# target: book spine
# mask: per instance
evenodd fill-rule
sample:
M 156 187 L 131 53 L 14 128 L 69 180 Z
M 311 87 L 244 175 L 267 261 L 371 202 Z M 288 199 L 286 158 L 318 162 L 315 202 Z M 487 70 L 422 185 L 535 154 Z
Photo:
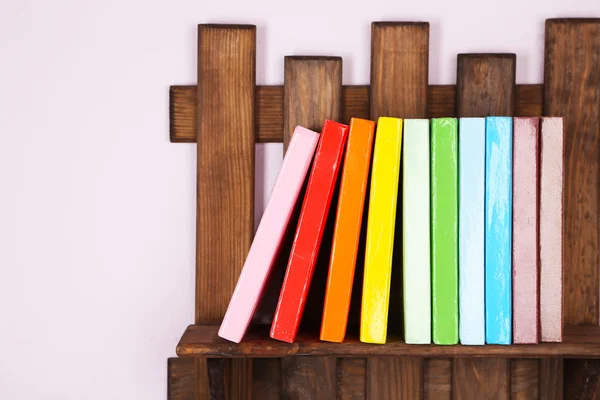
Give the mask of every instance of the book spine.
M 485 345 L 484 291 L 484 226 L 485 160 L 485 118 L 461 118 L 459 122 L 459 257 L 459 335 L 461 343 L 467 345 Z
M 375 126 L 374 122 L 362 119 L 351 118 L 347 147 L 344 164 L 341 176 L 340 191 L 338 203 L 325 297 L 320 337 L 321 341 L 342 342 L 345 335 L 351 298 L 354 276 L 363 217 L 364 204 L 367 188 Z
M 403 278 L 404 330 L 405 342 L 411 344 L 431 344 L 431 310 L 430 237 L 430 198 L 429 149 L 430 145 L 429 130 L 429 119 L 405 119 L 404 123 L 403 142 L 403 169 L 402 210 Z
M 361 316 L 360 333 L 360 341 L 368 343 L 385 343 L 386 338 L 392 263 L 400 162 L 402 138 L 402 119 L 386 117 L 380 117 L 378 121 L 374 149 L 368 217 Z
M 260 296 L 273 264 L 309 169 L 319 138 L 319 134 L 301 127 L 297 127 L 293 134 L 286 154 L 253 241 L 218 333 L 220 337 L 237 343 L 241 341 L 259 301 Z
M 438 118 L 432 120 L 431 143 L 431 201 L 432 265 L 432 309 L 433 343 L 438 344 L 458 344 L 458 177 L 457 120 L 453 118 Z
M 541 342 L 562 342 L 563 310 L 563 186 L 563 159 L 564 147 L 563 118 L 541 118 L 540 165 L 540 270 Z
M 539 118 L 516 118 L 513 121 L 514 126 L 513 145 L 513 240 L 512 248 L 513 264 L 513 342 L 519 344 L 533 344 L 538 343 L 539 315 L 538 269 L 539 265 L 538 238 L 538 152 L 539 136 L 538 132 Z
M 486 342 L 490 344 L 510 344 L 512 340 L 512 117 L 487 117 L 486 122 L 486 180 L 485 219 L 486 228 L 485 233 L 485 302 L 486 324 Z
M 272 325 L 270 335 L 274 339 L 291 343 L 295 339 L 303 313 L 307 295 L 309 290 L 335 186 L 348 134 L 348 126 L 332 121 L 326 120 L 324 125 L 310 175 L 288 264 Z

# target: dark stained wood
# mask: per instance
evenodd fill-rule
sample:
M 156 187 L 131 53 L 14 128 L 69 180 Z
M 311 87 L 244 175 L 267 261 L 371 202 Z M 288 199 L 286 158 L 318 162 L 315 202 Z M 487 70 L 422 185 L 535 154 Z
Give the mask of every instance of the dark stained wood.
M 563 359 L 559 358 L 544 358 L 539 360 L 539 398 L 542 400 L 563 400 Z
M 596 398 L 596 393 L 598 385 L 598 376 L 600 373 L 600 360 L 565 360 L 565 374 L 564 397 L 567 400 L 592 400 Z
M 564 191 L 564 323 L 569 324 L 598 324 L 599 320 L 599 223 L 599 155 L 600 132 L 600 19 L 554 19 L 546 21 L 544 115 L 564 117 L 565 140 Z
M 282 142 L 283 124 L 283 86 L 256 86 L 256 135 L 255 139 L 257 143 L 270 142 Z M 170 93 L 170 140 L 174 143 L 195 143 L 196 139 L 195 127 L 196 123 L 196 86 L 172 86 Z M 456 116 L 456 85 L 429 85 L 427 92 L 427 118 Z M 369 118 L 370 107 L 369 94 L 369 86 L 344 86 L 342 93 L 342 113 L 341 122 L 349 123 L 351 117 Z M 543 101 L 543 84 L 517 85 L 515 89 L 516 99 L 515 116 L 541 116 Z
M 453 400 L 505 399 L 509 400 L 511 391 L 509 359 L 494 358 L 472 359 L 466 358 L 453 363 Z
M 510 116 L 514 115 L 515 101 L 515 86 L 516 56 L 512 54 L 459 54 L 457 62 L 457 115 L 461 117 L 483 117 L 492 115 Z
M 404 400 L 423 399 L 423 358 L 399 357 L 369 357 L 367 363 L 367 399 Z
M 252 240 L 253 234 L 254 180 L 254 144 L 256 27 L 248 25 L 198 25 L 198 81 L 196 101 L 197 109 L 197 193 L 196 284 L 196 323 L 219 323 L 225 312 Z M 220 373 L 229 386 L 224 389 L 237 398 L 246 398 L 245 393 L 249 393 L 251 378 L 251 359 L 234 362 L 209 361 L 209 379 L 216 379 L 217 389 L 220 384 Z M 199 368 L 204 369 L 204 360 L 198 360 Z M 226 366 L 224 371 L 216 372 L 221 366 Z M 211 383 L 211 395 L 216 393 Z
M 252 371 L 253 375 L 252 390 L 252 399 L 273 400 L 277 400 L 280 398 L 281 378 L 281 360 L 276 358 L 270 359 L 253 359 L 253 367 Z
M 186 330 L 177 347 L 177 354 L 181 357 L 200 356 L 209 357 L 283 357 L 297 355 L 352 357 L 379 356 L 400 356 L 434 358 L 475 357 L 539 358 L 544 357 L 587 358 L 600 359 L 600 327 L 596 326 L 578 327 L 574 329 L 566 326 L 563 343 L 542 343 L 534 345 L 496 345 L 474 346 L 455 345 L 451 346 L 423 345 L 406 345 L 399 335 L 389 335 L 386 345 L 373 345 L 360 342 L 356 334 L 348 335 L 343 343 L 332 343 L 319 341 L 318 332 L 305 333 L 300 332 L 295 343 L 289 344 L 268 338 L 268 329 L 256 329 L 249 332 L 241 343 L 236 344 L 217 337 L 218 325 L 191 325 Z M 573 335 L 574 330 L 579 333 Z
M 386 116 L 406 118 L 424 118 L 427 114 L 428 61 L 429 53 L 429 22 L 373 22 L 371 36 L 371 74 L 370 115 L 373 120 L 377 120 L 381 116 Z
M 539 365 L 539 360 L 533 359 L 513 359 L 511 362 L 511 400 L 521 400 L 538 399 L 539 389 L 538 375 Z
M 366 358 L 339 358 L 337 361 L 337 366 L 338 400 L 360 400 L 365 399 L 366 393 L 366 383 L 365 379 L 366 375 Z
M 282 371 L 282 385 L 281 398 L 285 400 L 288 399 L 316 400 L 323 399 L 335 399 L 337 392 L 337 380 L 336 361 L 334 357 L 286 357 L 281 359 Z
M 456 105 L 458 117 L 481 117 L 497 115 L 512 116 L 514 112 L 516 55 L 512 54 L 459 54 L 457 62 L 457 76 Z M 510 392 L 511 363 L 506 360 L 495 358 L 477 360 L 473 359 L 456 359 L 453 363 L 453 393 L 464 399 L 486 398 L 493 395 L 499 398 L 509 398 Z M 459 378 L 456 373 L 471 375 L 477 378 L 478 385 Z M 478 393 L 482 397 L 470 397 Z M 477 392 L 477 386 L 480 388 L 481 392 Z
M 405 118 L 425 118 L 427 114 L 428 65 L 429 49 L 429 22 L 376 22 L 372 24 L 371 35 L 370 119 L 376 122 L 382 116 Z M 369 398 L 422 398 L 423 378 L 423 359 L 410 359 L 400 358 L 378 359 L 372 357 L 367 360 L 367 389 Z M 402 239 L 401 230 L 397 229 L 394 238 L 394 253 L 389 302 L 388 335 L 399 334 L 403 331 L 402 270 Z M 398 197 L 396 226 L 402 226 L 401 192 Z
M 193 358 L 168 358 L 168 365 L 167 400 L 196 400 L 199 398 L 195 397 L 197 384 L 197 359 Z
M 230 387 L 229 379 L 231 360 L 210 358 L 206 360 L 209 386 L 209 400 L 225 400 L 230 398 L 229 386 Z
M 320 132 L 325 119 L 340 120 L 342 113 L 342 57 L 321 57 L 287 56 L 285 60 L 284 71 L 284 94 L 283 98 L 284 112 L 283 116 L 284 152 L 287 147 L 288 141 L 284 139 L 292 133 L 297 125 L 301 125 L 309 129 Z
M 446 359 L 424 359 L 424 400 L 451 400 L 452 396 L 452 360 Z

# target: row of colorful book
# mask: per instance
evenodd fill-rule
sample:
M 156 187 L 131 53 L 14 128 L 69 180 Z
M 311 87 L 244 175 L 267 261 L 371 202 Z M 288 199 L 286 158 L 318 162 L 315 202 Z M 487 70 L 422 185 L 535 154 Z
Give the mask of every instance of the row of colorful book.
M 392 268 L 402 268 L 404 339 L 408 344 L 461 344 L 470 345 L 527 343 L 562 340 L 562 249 L 563 137 L 562 118 L 514 118 L 510 117 L 411 119 L 383 117 L 376 122 L 353 118 L 349 126 L 327 119 L 320 134 L 299 126 L 295 129 L 279 173 L 219 331 L 221 337 L 234 342 L 241 342 L 259 301 L 298 200 L 303 202 L 270 334 L 275 339 L 293 343 L 298 332 L 328 216 L 336 213 L 320 339 L 340 343 L 345 336 L 364 211 L 367 217 L 364 269 L 359 340 L 369 343 L 386 343 Z M 401 235 L 402 245 L 401 265 L 392 264 L 395 235 Z M 331 205 L 339 175 L 340 179 L 338 204 Z M 401 226 L 396 226 L 396 210 L 402 211 Z

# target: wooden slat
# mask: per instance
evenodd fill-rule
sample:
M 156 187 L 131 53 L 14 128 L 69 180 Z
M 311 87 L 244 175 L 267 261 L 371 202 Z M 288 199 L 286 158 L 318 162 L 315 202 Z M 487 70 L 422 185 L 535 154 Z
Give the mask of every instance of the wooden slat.
M 453 399 L 460 400 L 499 399 L 497 400 L 509 399 L 511 389 L 509 367 L 510 362 L 508 359 L 490 358 L 482 359 L 464 359 L 456 360 L 453 365 Z
M 423 358 L 398 357 L 369 357 L 367 363 L 367 399 L 379 399 L 394 400 L 398 399 L 407 400 L 417 400 L 423 398 Z
M 427 114 L 428 65 L 429 49 L 429 24 L 425 22 L 376 22 L 372 24 L 371 39 L 370 119 L 376 122 L 379 117 L 384 116 L 407 118 L 425 118 Z M 369 358 L 367 362 L 367 388 L 370 398 L 393 398 L 383 396 L 388 394 L 396 398 L 421 398 L 423 391 L 423 360 L 398 358 L 383 359 Z M 394 253 L 389 305 L 388 333 L 401 333 L 403 324 L 402 301 L 402 255 L 402 239 L 401 230 L 397 228 L 394 239 Z M 401 196 L 399 196 L 396 226 L 401 227 L 402 208 Z M 394 386 L 402 383 L 402 388 Z
M 539 400 L 563 400 L 563 359 L 557 358 L 545 358 L 539 360 Z
M 256 135 L 255 139 L 257 143 L 270 142 L 282 142 L 283 122 L 283 86 L 256 86 Z M 195 143 L 196 139 L 195 127 L 196 123 L 196 86 L 171 86 L 170 95 L 170 140 L 174 143 Z M 456 116 L 456 85 L 429 85 L 427 92 L 427 118 Z M 341 122 L 349 123 L 351 117 L 369 118 L 370 107 L 369 94 L 369 86 L 344 86 L 342 94 L 342 116 Z M 516 101 L 515 116 L 541 116 L 543 101 L 543 84 L 517 85 L 515 92 Z
M 599 221 L 599 190 L 600 96 L 600 19 L 554 19 L 546 21 L 545 81 L 544 113 L 548 116 L 563 116 L 565 133 L 564 196 L 564 320 L 566 324 L 599 324 L 599 253 L 600 249 L 598 225 Z
M 514 54 L 459 54 L 457 61 L 457 117 L 513 116 L 514 111 L 516 58 Z M 491 358 L 478 360 L 470 359 L 460 359 L 454 360 L 453 373 L 471 374 L 477 378 L 482 391 L 481 395 L 497 393 L 500 398 L 508 398 L 510 394 L 511 363 L 501 359 Z M 477 393 L 476 383 L 453 376 L 453 392 L 464 398 L 473 398 L 470 393 Z M 520 370 L 518 359 L 513 366 Z
M 461 117 L 510 116 L 514 114 L 516 56 L 512 54 L 459 54 L 457 65 L 457 115 Z
M 360 400 L 365 399 L 366 393 L 366 383 L 365 379 L 366 375 L 366 358 L 341 358 L 337 360 L 337 366 L 338 400 Z
M 596 398 L 596 393 L 598 386 L 598 379 L 600 372 L 600 360 L 565 360 L 565 373 L 564 398 L 568 400 L 592 400 Z
M 276 358 L 271 359 L 253 359 L 253 368 L 252 397 L 253 399 L 270 400 L 277 400 L 280 398 L 281 378 L 281 360 Z
M 335 399 L 337 394 L 337 380 L 336 361 L 334 357 L 286 357 L 281 360 L 282 368 L 282 385 L 281 398 L 285 400 L 290 399 L 317 400 L 322 399 Z
M 406 345 L 400 335 L 388 334 L 387 343 L 383 345 L 375 345 L 359 342 L 357 333 L 348 333 L 343 343 L 332 343 L 319 340 L 318 332 L 300 332 L 293 345 L 268 338 L 268 327 L 253 330 L 247 334 L 242 342 L 238 344 L 217 337 L 218 325 L 205 326 L 193 325 L 187 328 L 177 347 L 177 355 L 181 357 L 229 357 L 236 358 L 252 356 L 257 357 L 282 357 L 298 355 L 357 357 L 400 356 L 434 358 L 493 357 L 522 358 L 559 357 L 572 358 L 591 358 L 600 359 L 600 326 L 566 327 L 562 343 L 543 343 L 532 345 L 493 345 L 477 346 L 455 345 L 449 346 L 427 345 Z
M 339 120 L 341 116 L 342 92 L 342 59 L 338 57 L 315 57 L 291 56 L 285 58 L 284 71 L 284 113 L 283 117 L 284 125 L 283 134 L 284 152 L 294 129 L 298 125 L 320 132 L 325 119 Z M 301 357 L 282 359 L 282 371 L 283 393 L 288 391 L 287 398 L 297 398 L 302 395 L 306 398 L 333 398 L 337 391 L 336 376 L 336 360 L 332 357 Z M 311 296 L 315 295 L 315 288 L 324 287 L 324 281 L 319 282 L 319 275 L 316 273 L 311 284 L 312 289 L 306 304 L 311 303 Z
M 210 391 L 209 400 L 223 400 L 230 399 L 230 388 L 231 360 L 227 359 L 219 359 L 211 358 L 206 360 L 207 365 L 208 377 Z
M 283 117 L 284 151 L 287 147 L 288 141 L 284 139 L 291 134 L 297 125 L 301 125 L 309 129 L 320 132 L 325 119 L 339 120 L 341 116 L 342 94 L 342 57 L 316 57 L 286 56 L 285 60 L 284 73 L 284 113 Z
M 197 359 L 193 358 L 168 358 L 167 400 L 196 400 L 200 398 L 196 396 L 197 380 Z
M 452 396 L 452 360 L 446 359 L 426 359 L 424 363 L 424 396 L 425 400 L 451 400 Z
M 248 25 L 198 25 L 198 81 L 196 101 L 197 109 L 197 206 L 196 323 L 219 323 L 225 312 L 253 237 L 254 168 L 255 64 L 256 42 L 256 27 Z M 212 360 L 208 378 L 219 384 L 218 375 L 214 370 L 222 365 L 225 382 L 231 386 L 231 391 L 225 390 L 236 398 L 245 397 L 243 393 L 249 393 L 251 378 L 251 360 L 243 360 L 238 362 L 224 361 L 219 364 Z M 198 360 L 200 370 L 205 368 L 203 360 Z
M 539 390 L 538 373 L 539 361 L 535 359 L 513 359 L 511 369 L 511 400 L 523 400 L 538 399 Z

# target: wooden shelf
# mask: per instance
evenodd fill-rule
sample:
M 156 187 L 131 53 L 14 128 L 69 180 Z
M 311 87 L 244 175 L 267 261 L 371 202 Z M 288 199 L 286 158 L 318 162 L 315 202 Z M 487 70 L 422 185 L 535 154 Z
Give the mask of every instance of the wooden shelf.
M 332 343 L 320 341 L 317 335 L 300 335 L 295 343 L 290 344 L 270 339 L 266 329 L 259 329 L 248 333 L 243 342 L 238 344 L 227 341 L 217 336 L 218 326 L 212 325 L 191 325 L 186 330 L 177 347 L 177 355 L 181 357 L 193 357 L 244 358 L 249 357 L 264 358 L 294 356 L 327 356 L 350 357 L 381 356 L 409 356 L 433 358 L 484 357 L 530 358 L 554 357 L 577 358 L 600 358 L 600 326 L 576 326 L 564 328 L 564 343 L 545 343 L 534 345 L 495 345 L 475 346 L 455 345 L 451 346 L 431 345 L 407 345 L 399 337 L 389 337 L 386 345 L 379 345 L 362 343 L 355 337 L 350 337 L 343 343 Z

